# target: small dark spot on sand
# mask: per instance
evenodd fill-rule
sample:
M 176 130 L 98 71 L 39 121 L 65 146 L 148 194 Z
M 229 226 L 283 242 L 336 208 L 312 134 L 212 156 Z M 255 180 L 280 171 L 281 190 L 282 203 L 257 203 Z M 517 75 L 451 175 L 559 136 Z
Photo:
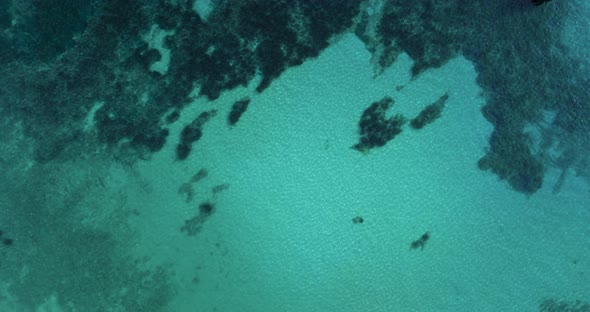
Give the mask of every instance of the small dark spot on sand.
M 209 202 L 204 202 L 199 205 L 199 209 L 202 215 L 208 215 L 212 213 L 214 209 L 214 205 Z
M 420 248 L 420 250 L 423 250 L 427 241 L 428 241 L 430 237 L 430 233 L 428 232 L 426 232 L 418 239 L 412 242 L 410 248 L 411 250 Z

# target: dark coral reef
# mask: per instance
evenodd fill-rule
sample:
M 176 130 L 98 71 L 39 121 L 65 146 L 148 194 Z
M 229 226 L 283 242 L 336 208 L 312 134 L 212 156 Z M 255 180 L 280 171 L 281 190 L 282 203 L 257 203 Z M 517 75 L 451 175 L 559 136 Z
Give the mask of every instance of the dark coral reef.
M 368 152 L 372 148 L 384 146 L 389 141 L 402 132 L 402 126 L 405 124 L 406 120 L 402 115 L 397 114 L 392 117 L 388 118 L 385 117 L 386 112 L 394 103 L 393 99 L 389 97 L 385 97 L 379 101 L 374 102 L 364 111 L 359 122 L 359 132 L 360 136 L 359 143 L 352 146 L 352 148 L 364 153 Z
M 95 0 L 83 4 L 73 1 L 25 1 L 2 2 L 0 9 L 0 62 L 1 68 L 0 99 L 4 105 L 4 114 L 21 120 L 27 137 L 33 139 L 36 159 L 42 163 L 104 149 L 102 147 L 132 149 L 142 158 L 161 149 L 169 138 L 167 126 L 174 115 L 199 95 L 213 101 L 225 90 L 248 85 L 259 74 L 261 78 L 255 90 L 262 92 L 287 69 L 315 57 L 329 45 L 332 37 L 352 28 L 371 52 L 378 73 L 391 65 L 400 53 L 406 53 L 415 61 L 411 71 L 414 77 L 429 69 L 442 66 L 451 58 L 461 55 L 474 63 L 486 102 L 482 113 L 494 126 L 494 136 L 504 136 L 501 140 L 527 146 L 532 156 L 521 153 L 513 163 L 509 154 L 496 149 L 506 144 L 494 144 L 490 148 L 486 166 L 496 173 L 510 171 L 512 185 L 533 194 L 541 184 L 532 180 L 540 177 L 538 162 L 544 167 L 551 166 L 559 156 L 545 157 L 546 152 L 530 146 L 524 133 L 527 124 L 537 124 L 543 111 L 555 111 L 557 116 L 550 126 L 553 142 L 569 142 L 571 137 L 584 138 L 590 132 L 589 81 L 586 77 L 587 60 L 573 58 L 574 51 L 561 41 L 567 15 L 576 10 L 574 2 L 520 1 L 503 0 L 497 1 L 385 1 L 381 7 L 370 1 L 273 1 L 217 2 L 206 20 L 193 10 L 190 2 L 158 0 L 143 1 Z M 561 153 L 576 151 L 573 162 L 583 176 L 590 171 L 584 164 L 589 153 L 565 146 Z M 166 31 L 160 47 L 145 40 L 153 31 Z M 188 156 L 191 145 L 180 143 L 179 154 Z M 228 117 L 230 123 L 239 118 L 243 105 Z M 94 131 L 85 131 L 83 125 L 89 117 L 93 122 Z M 169 58 L 164 62 L 163 50 L 169 51 Z M 155 63 L 166 67 L 156 72 Z
M 561 300 L 553 299 L 545 299 L 539 306 L 539 312 L 590 312 L 590 303 L 584 302 L 580 300 L 570 301 Z
M 300 65 L 307 59 L 315 57 L 329 45 L 330 38 L 350 27 L 360 8 L 360 1 L 273 1 L 217 2 L 207 19 L 203 20 L 188 2 L 160 0 L 141 1 L 97 0 L 84 3 L 67 0 L 40 1 L 24 0 L 0 5 L 0 60 L 2 71 L 0 86 L 0 99 L 11 114 L 22 120 L 27 136 L 34 138 L 37 160 L 45 162 L 71 157 L 100 148 L 96 143 L 113 148 L 128 148 L 139 150 L 142 155 L 159 151 L 167 139 L 165 116 L 172 110 L 179 110 L 192 100 L 196 86 L 198 95 L 215 101 L 224 90 L 247 85 L 259 71 L 263 77 L 256 89 L 262 92 L 289 67 Z M 153 31 L 167 31 L 161 47 L 153 46 L 144 39 Z M 81 124 L 90 112 L 96 132 L 83 131 Z M 164 70 L 155 71 L 153 65 L 162 61 L 162 49 L 170 51 Z M 91 134 L 96 134 L 96 139 L 82 140 Z M 12 26 L 11 19 L 20 21 Z M 98 110 L 92 110 L 100 103 Z
M 228 116 L 228 124 L 231 126 L 235 125 L 239 120 L 244 112 L 245 112 L 250 102 L 250 98 L 245 98 L 234 102 L 234 103 L 230 112 Z
M 579 9 L 576 2 L 553 2 L 549 5 L 535 6 L 533 2 L 504 0 L 498 1 L 441 1 L 428 0 L 411 2 L 395 0 L 385 2 L 377 21 L 371 22 L 375 15 L 363 11 L 355 32 L 372 53 L 378 73 L 392 64 L 400 53 L 407 53 L 414 61 L 412 72 L 414 77 L 428 69 L 440 67 L 453 57 L 461 55 L 473 62 L 478 75 L 477 81 L 482 89 L 486 104 L 482 111 L 485 118 L 494 125 L 494 131 L 487 153 L 480 162 L 480 168 L 488 169 L 506 179 L 516 190 L 529 194 L 536 192 L 542 185 L 546 168 L 555 164 L 562 154 L 568 154 L 569 164 L 560 161 L 561 170 L 565 168 L 574 169 L 581 175 L 590 177 L 587 161 L 590 149 L 570 144 L 574 141 L 582 141 L 590 133 L 590 92 L 590 81 L 585 74 L 590 67 L 586 59 L 574 57 L 576 51 L 564 44 L 562 35 L 567 19 L 575 17 L 574 11 Z M 536 147 L 524 129 L 530 125 L 543 127 L 546 144 Z M 557 117 L 548 124 L 541 118 L 546 111 L 556 112 Z M 548 157 L 550 146 L 559 146 L 557 154 Z M 374 10 L 378 8 L 367 6 Z
M 419 115 L 410 121 L 410 126 L 415 129 L 421 129 L 425 126 L 433 122 L 440 117 L 444 108 L 446 102 L 449 96 L 448 97 L 448 93 L 442 96 L 435 102 L 425 107 L 419 114 Z

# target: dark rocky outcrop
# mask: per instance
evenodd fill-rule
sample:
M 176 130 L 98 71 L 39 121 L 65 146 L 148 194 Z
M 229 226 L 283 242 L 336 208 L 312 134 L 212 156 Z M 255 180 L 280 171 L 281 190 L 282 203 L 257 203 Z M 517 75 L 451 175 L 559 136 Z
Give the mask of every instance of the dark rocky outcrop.
M 425 126 L 433 122 L 440 117 L 443 110 L 446 102 L 448 98 L 448 94 L 444 94 L 444 95 L 440 97 L 437 101 L 431 104 L 426 107 L 420 112 L 418 116 L 410 121 L 410 126 L 415 129 L 421 129 Z
M 426 244 L 430 237 L 430 233 L 429 232 L 425 232 L 420 238 L 416 240 L 411 243 L 410 248 L 411 250 L 418 249 L 423 250 Z
M 181 132 L 180 137 L 180 142 L 177 146 L 176 152 L 178 160 L 183 160 L 188 157 L 192 149 L 192 144 L 199 140 L 202 135 L 202 128 L 204 124 L 217 114 L 217 110 L 212 110 L 210 111 L 202 112 L 198 117 L 189 124 L 185 126 Z
M 550 1 L 552 0 L 532 0 L 532 3 L 537 6 L 541 5 Z
M 242 115 L 246 110 L 250 102 L 250 98 L 245 98 L 235 102 L 232 106 L 232 108 L 228 116 L 228 124 L 231 126 L 235 125 L 239 120 Z
M 383 146 L 389 141 L 402 132 L 402 126 L 405 124 L 406 120 L 402 115 L 397 114 L 392 117 L 388 118 L 385 117 L 386 112 L 394 103 L 393 99 L 389 97 L 385 97 L 379 101 L 372 103 L 362 114 L 359 124 L 359 131 L 360 137 L 359 141 L 360 142 L 351 147 L 364 153 L 375 147 L 379 147 Z

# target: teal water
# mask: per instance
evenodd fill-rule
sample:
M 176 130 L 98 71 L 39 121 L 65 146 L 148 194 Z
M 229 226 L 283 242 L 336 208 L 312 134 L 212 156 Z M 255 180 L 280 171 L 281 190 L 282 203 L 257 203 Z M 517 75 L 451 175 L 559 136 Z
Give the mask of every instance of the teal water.
M 443 4 L 424 0 L 413 4 L 373 1 L 317 4 L 319 18 L 305 9 L 304 2 L 275 4 L 269 17 L 265 2 L 198 1 L 188 7 L 179 3 L 169 16 L 194 16 L 191 21 L 170 18 L 175 26 L 167 30 L 157 15 L 166 1 L 143 3 L 150 18 L 137 16 L 137 2 L 95 1 L 96 9 L 76 9 L 73 4 L 61 3 L 86 23 L 78 40 L 44 44 L 15 39 L 31 21 L 3 25 L 3 84 L 0 94 L 2 116 L 0 200 L 0 311 L 586 311 L 590 311 L 590 216 L 586 72 L 588 9 L 583 2 L 551 1 L 535 8 L 526 1 L 501 1 L 495 4 L 449 1 L 446 9 L 458 18 L 448 22 Z M 400 114 L 409 120 L 447 94 L 440 116 L 420 130 L 405 122 L 400 133 L 381 146 L 372 146 L 388 129 L 379 128 L 379 121 Z M 297 29 L 297 41 L 318 44 L 317 55 L 302 56 L 307 49 L 288 46 L 277 23 L 292 18 L 288 29 Z M 359 125 L 368 107 L 388 96 L 394 101 L 381 117 L 369 117 L 370 130 Z M 197 49 L 206 36 L 183 46 L 196 33 L 214 34 L 210 38 L 225 38 L 221 30 L 241 36 L 242 43 L 219 42 Z M 304 31 L 316 17 L 330 26 L 327 45 L 308 39 L 319 30 Z M 488 17 L 486 28 L 503 17 L 528 21 L 477 30 L 468 16 Z M 11 18 L 37 16 L 13 1 L 0 7 Z M 249 98 L 249 106 L 234 125 L 228 123 L 234 102 Z M 136 34 L 133 26 L 99 18 L 111 15 L 137 18 L 143 30 Z M 384 22 L 387 16 L 396 15 L 394 44 L 388 46 Z M 234 85 L 229 79 L 249 70 L 240 57 L 255 63 L 245 82 Z M 101 47 L 86 48 L 96 38 L 119 53 L 91 54 Z M 371 133 L 366 147 L 354 149 L 365 131 Z M 102 24 L 117 26 L 117 34 L 99 31 Z M 260 48 L 271 42 L 283 42 L 278 50 Z M 251 24 L 235 11 L 253 13 Z M 130 34 L 137 35 L 152 51 L 136 43 Z M 198 139 L 187 142 L 189 129 Z M 538 26 L 541 17 L 551 26 Z M 263 21 L 272 21 L 270 34 Z M 178 152 L 189 145 L 188 156 Z M 148 58 L 156 49 L 161 57 Z M 49 10 L 33 5 L 29 10 Z M 108 38 L 117 38 L 111 47 Z

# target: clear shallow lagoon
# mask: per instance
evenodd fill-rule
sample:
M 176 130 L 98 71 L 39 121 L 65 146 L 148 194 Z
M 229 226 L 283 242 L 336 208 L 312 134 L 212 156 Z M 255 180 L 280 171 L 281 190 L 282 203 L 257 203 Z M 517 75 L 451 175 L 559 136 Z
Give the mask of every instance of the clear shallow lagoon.
M 48 40 L 42 32 L 34 41 L 16 40 L 35 24 L 28 21 L 4 25 L 2 58 L 4 81 L 0 94 L 2 113 L 0 202 L 2 311 L 590 311 L 590 203 L 588 178 L 587 107 L 587 8 L 582 2 L 552 1 L 536 7 L 525 1 L 500 1 L 495 5 L 449 1 L 444 9 L 431 0 L 409 5 L 376 1 L 317 4 L 317 16 L 299 1 L 267 8 L 268 2 L 229 2 L 197 1 L 193 8 L 153 1 L 140 10 L 135 2 L 112 1 L 96 1 L 97 9 L 61 4 L 78 18 L 64 17 L 64 38 Z M 367 132 L 370 146 L 392 128 L 382 127 L 398 113 L 407 119 L 399 133 L 382 145 L 352 149 Z M 413 129 L 408 122 L 447 93 L 441 115 L 421 129 Z M 6 6 L 9 19 L 34 16 L 55 19 L 44 6 L 27 8 L 14 3 Z M 368 117 L 370 130 L 359 125 L 369 106 L 389 96 L 393 101 L 382 116 Z M 234 125 L 228 123 L 235 102 L 247 99 L 249 104 Z M 81 19 L 79 38 L 70 42 L 67 25 Z M 489 67 L 504 56 L 503 68 Z M 387 39 L 388 29 L 396 30 L 394 39 Z M 507 26 L 502 20 L 525 19 Z M 469 23 L 470 16 L 488 20 Z

